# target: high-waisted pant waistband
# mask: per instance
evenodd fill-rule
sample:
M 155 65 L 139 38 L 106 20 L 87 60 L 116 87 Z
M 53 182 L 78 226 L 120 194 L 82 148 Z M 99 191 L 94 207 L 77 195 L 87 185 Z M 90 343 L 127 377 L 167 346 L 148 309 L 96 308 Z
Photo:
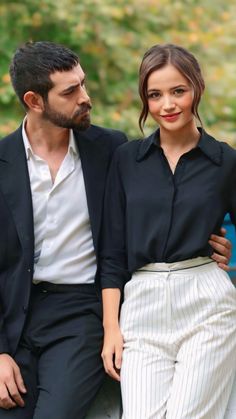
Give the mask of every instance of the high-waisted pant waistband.
M 207 257 L 197 257 L 195 258 L 189 259 L 181 261 L 170 263 L 150 263 L 137 270 L 137 272 L 142 271 L 164 272 L 169 272 L 188 269 L 208 264 L 214 262 L 211 258 Z

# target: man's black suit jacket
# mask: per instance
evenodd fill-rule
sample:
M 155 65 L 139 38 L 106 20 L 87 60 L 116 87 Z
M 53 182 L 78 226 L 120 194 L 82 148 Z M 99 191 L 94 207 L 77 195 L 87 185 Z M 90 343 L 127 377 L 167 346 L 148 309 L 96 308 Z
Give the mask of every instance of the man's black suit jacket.
M 14 356 L 22 332 L 29 304 L 33 274 L 34 244 L 33 214 L 31 192 L 26 156 L 22 136 L 22 127 L 19 127 L 16 131 L 0 141 L 0 353 L 6 352 Z M 90 220 L 95 250 L 98 252 L 100 226 L 101 222 L 104 192 L 107 173 L 112 155 L 117 146 L 128 140 L 122 132 L 92 126 L 85 131 L 74 132 L 81 159 L 85 184 Z M 79 206 L 79 197 L 73 196 L 70 204 Z

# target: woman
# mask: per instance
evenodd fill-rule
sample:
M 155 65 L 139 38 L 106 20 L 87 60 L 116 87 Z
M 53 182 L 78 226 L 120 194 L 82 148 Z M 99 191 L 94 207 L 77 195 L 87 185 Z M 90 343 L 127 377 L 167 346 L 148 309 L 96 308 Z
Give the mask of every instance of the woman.
M 217 141 L 196 125 L 196 118 L 201 124 L 198 107 L 205 85 L 198 62 L 190 52 L 176 45 L 155 45 L 145 53 L 140 69 L 139 90 L 143 105 L 139 121 L 142 130 L 149 113 L 160 128 L 144 140 L 134 141 L 120 147 L 115 154 L 111 168 L 107 188 L 104 215 L 105 221 L 101 273 L 101 281 L 103 292 L 105 338 L 102 355 L 106 371 L 117 380 L 120 374 L 124 414 L 123 419 L 186 418 L 223 419 L 232 386 L 236 364 L 236 291 L 227 274 L 210 258 L 212 251 L 207 238 L 213 233 L 217 234 L 226 213 L 230 213 L 232 221 L 236 226 L 236 151 L 226 144 Z M 119 325 L 119 309 L 123 289 L 124 295 Z

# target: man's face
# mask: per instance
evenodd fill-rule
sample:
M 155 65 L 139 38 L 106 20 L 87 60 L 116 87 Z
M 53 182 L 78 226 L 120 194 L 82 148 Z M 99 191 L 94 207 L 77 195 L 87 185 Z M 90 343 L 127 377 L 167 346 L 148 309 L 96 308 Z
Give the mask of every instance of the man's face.
M 80 65 L 79 64 L 71 70 L 67 71 L 53 73 L 50 77 L 53 83 L 53 87 L 49 91 L 47 100 L 44 103 L 44 110 L 42 116 L 44 119 L 50 121 L 52 124 L 60 127 L 84 130 L 90 126 L 90 111 L 92 107 L 90 99 L 86 91 L 85 82 L 85 75 Z

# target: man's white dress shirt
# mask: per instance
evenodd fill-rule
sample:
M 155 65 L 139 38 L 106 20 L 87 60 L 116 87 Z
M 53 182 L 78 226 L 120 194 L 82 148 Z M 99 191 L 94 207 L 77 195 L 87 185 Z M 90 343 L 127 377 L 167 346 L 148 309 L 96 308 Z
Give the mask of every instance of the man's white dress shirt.
M 96 259 L 91 230 L 83 175 L 80 157 L 75 142 L 72 129 L 70 133 L 68 151 L 57 173 L 54 183 L 53 183 L 47 162 L 35 155 L 29 141 L 23 124 L 22 132 L 28 165 L 31 187 L 33 206 L 35 245 L 33 282 L 46 281 L 58 284 L 68 284 L 93 283 L 96 270 Z

